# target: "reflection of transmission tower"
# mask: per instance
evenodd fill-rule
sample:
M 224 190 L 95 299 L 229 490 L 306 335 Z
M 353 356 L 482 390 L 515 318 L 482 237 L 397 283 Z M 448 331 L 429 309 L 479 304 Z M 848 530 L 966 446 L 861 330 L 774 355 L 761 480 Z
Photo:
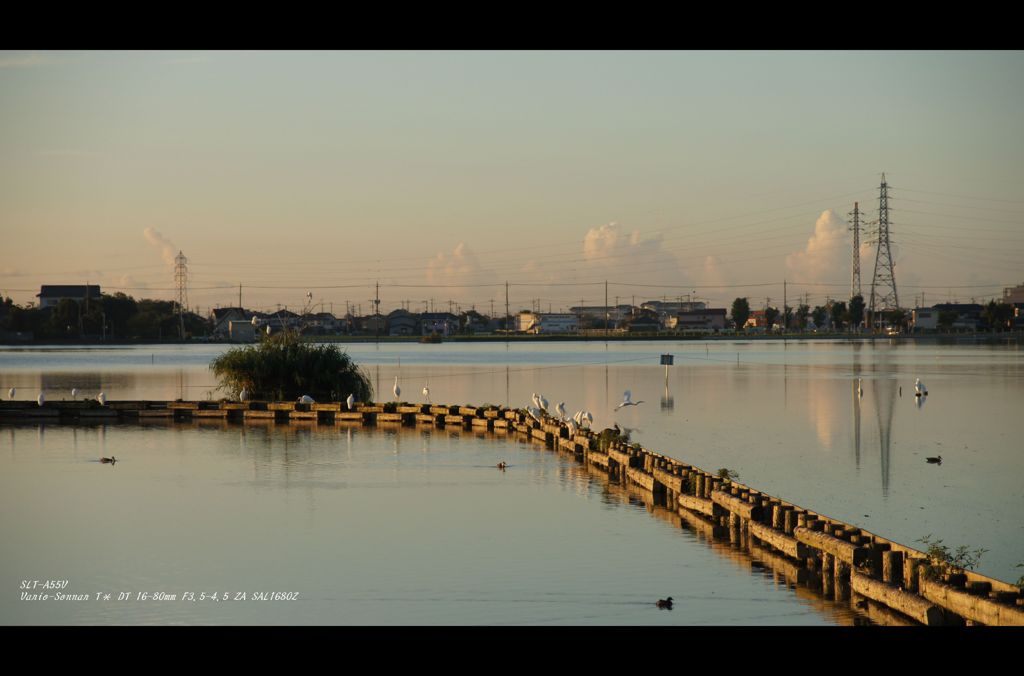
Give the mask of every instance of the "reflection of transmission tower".
M 187 304 L 187 259 L 179 249 L 179 253 L 175 258 L 175 283 L 178 293 L 177 301 L 178 305 L 179 331 L 179 338 L 184 341 L 185 333 L 183 315 L 183 309 Z
M 897 310 L 899 306 L 890 245 L 887 184 L 883 173 L 880 187 L 879 210 L 876 258 L 872 283 L 870 310 L 872 326 L 876 323 L 876 310 Z M 881 291 L 888 289 L 883 295 Z
M 851 229 L 853 233 L 852 270 L 851 297 L 861 294 L 861 282 L 860 259 L 859 253 L 860 249 L 860 218 L 859 205 L 856 201 L 854 209 L 850 214 L 853 218 Z

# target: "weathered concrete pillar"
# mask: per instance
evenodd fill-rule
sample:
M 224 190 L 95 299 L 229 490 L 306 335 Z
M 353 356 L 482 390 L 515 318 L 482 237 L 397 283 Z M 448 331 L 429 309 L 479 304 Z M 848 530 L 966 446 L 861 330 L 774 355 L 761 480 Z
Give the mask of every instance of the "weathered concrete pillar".
M 831 598 L 834 596 L 835 584 L 835 557 L 823 551 L 821 558 L 821 571 L 822 593 L 827 598 Z
M 784 526 L 784 509 L 779 503 L 772 506 L 772 520 L 771 524 L 772 528 L 779 530 L 783 530 Z
M 796 514 L 793 508 L 787 506 L 784 511 L 784 523 L 783 521 L 784 532 L 788 535 L 792 535 L 796 525 Z
M 835 572 L 834 577 L 835 586 L 834 591 L 834 598 L 840 601 L 849 600 L 851 591 L 851 583 L 850 579 L 851 571 L 851 566 L 847 563 L 837 559 L 834 563 Z
M 801 512 L 797 514 L 797 527 L 801 527 L 806 528 L 808 524 L 808 516 L 805 512 Z
M 885 551 L 882 555 L 882 580 L 890 584 L 899 585 L 903 584 L 903 564 L 904 556 L 903 552 L 893 551 Z
M 705 479 L 704 475 L 700 474 L 696 474 L 694 478 L 695 479 L 694 483 L 695 487 L 694 495 L 697 497 L 704 498 L 704 487 Z

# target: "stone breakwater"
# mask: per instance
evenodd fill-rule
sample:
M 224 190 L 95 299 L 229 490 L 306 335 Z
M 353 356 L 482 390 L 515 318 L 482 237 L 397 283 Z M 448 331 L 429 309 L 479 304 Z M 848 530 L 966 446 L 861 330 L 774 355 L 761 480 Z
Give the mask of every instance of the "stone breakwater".
M 1024 626 L 1024 592 L 1015 585 L 931 561 L 925 553 L 759 491 L 734 480 L 622 440 L 609 431 L 580 430 L 573 436 L 560 420 L 546 415 L 539 422 L 521 410 L 492 406 L 475 406 L 360 403 L 350 409 L 342 402 L 304 404 L 289 402 L 157 401 L 58 401 L 54 402 L 0 401 L 0 424 L 117 422 L 216 423 L 251 423 L 397 427 L 421 425 L 474 430 L 495 435 L 516 436 L 571 457 L 612 482 L 639 492 L 643 501 L 712 540 L 725 543 L 780 574 L 790 586 L 809 591 L 831 601 L 852 604 L 876 623 L 891 624 Z

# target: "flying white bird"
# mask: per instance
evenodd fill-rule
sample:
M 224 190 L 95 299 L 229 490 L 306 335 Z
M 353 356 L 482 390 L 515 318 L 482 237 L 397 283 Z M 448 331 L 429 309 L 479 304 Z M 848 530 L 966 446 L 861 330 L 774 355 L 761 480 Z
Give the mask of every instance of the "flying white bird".
M 398 400 L 400 396 L 401 392 L 398 382 L 398 378 L 396 375 L 393 389 L 393 393 L 396 400 Z
M 346 400 L 347 408 L 351 411 L 353 407 L 355 399 L 353 394 L 350 394 L 347 398 Z
M 628 406 L 635 406 L 645 402 L 641 400 L 635 402 L 631 401 L 631 390 L 625 390 L 623 398 L 623 402 L 616 407 L 615 410 Z
M 311 396 L 307 395 L 303 395 L 297 399 L 298 403 L 307 404 L 311 404 L 316 402 Z
M 918 378 L 915 382 L 915 397 L 927 396 L 928 392 L 923 382 Z
M 559 416 L 560 420 L 565 420 L 566 416 L 566 411 L 564 402 L 560 402 L 556 407 L 556 411 Z
M 37 398 L 37 400 L 38 406 L 42 407 L 44 405 L 45 401 L 45 396 L 43 392 L 40 392 L 40 393 Z
M 101 406 L 106 404 L 106 398 L 105 393 L 101 391 L 97 396 L 97 400 Z

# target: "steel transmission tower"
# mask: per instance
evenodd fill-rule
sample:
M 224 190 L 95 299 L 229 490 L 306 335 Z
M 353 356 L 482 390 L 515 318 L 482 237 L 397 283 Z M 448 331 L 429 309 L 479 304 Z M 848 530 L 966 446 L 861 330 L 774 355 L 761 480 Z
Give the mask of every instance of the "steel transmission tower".
M 187 264 L 187 259 L 179 249 L 179 253 L 175 258 L 175 270 L 174 274 L 178 295 L 177 299 L 179 320 L 179 338 L 184 341 L 185 333 L 183 318 L 183 309 L 187 304 L 187 279 L 188 275 Z
M 860 218 L 859 205 L 856 201 L 854 209 L 849 215 L 853 218 L 851 229 L 853 233 L 852 268 L 851 297 L 862 294 L 861 287 L 860 252 Z
M 876 258 L 872 283 L 870 309 L 872 326 L 875 324 L 876 311 L 893 310 L 898 309 L 899 305 L 891 252 L 889 230 L 888 188 L 883 172 L 880 186 L 879 209 Z

